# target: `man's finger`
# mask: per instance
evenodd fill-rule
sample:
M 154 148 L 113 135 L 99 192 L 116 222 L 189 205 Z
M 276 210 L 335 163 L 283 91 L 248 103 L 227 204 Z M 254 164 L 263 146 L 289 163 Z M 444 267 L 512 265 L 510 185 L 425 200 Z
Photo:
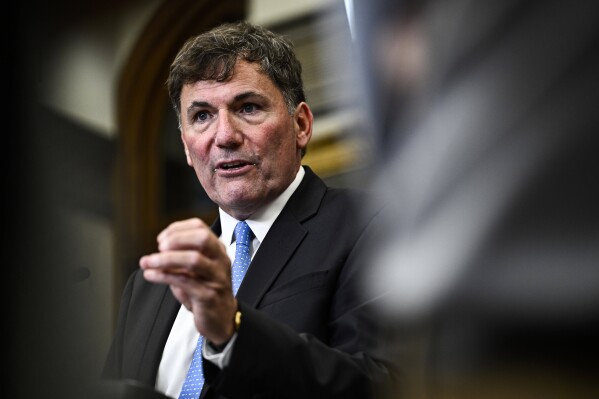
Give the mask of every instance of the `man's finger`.
M 181 250 L 196 250 L 201 252 L 206 256 L 216 258 L 224 255 L 225 253 L 224 247 L 211 230 L 203 228 L 194 228 L 196 229 L 179 230 L 163 236 L 158 241 L 158 248 L 160 251 Z
M 204 228 L 209 230 L 209 228 L 201 219 L 197 218 L 191 218 L 186 220 L 178 221 L 174 222 L 169 225 L 156 237 L 159 242 L 164 237 L 179 231 L 191 230 L 193 229 Z
M 206 258 L 202 254 L 197 251 L 187 251 L 171 251 L 156 253 L 144 256 L 140 260 L 140 267 L 144 270 L 148 270 L 152 269 L 159 270 L 163 273 L 176 274 L 182 274 L 194 278 L 203 278 L 208 279 L 215 275 L 210 263 L 206 262 Z

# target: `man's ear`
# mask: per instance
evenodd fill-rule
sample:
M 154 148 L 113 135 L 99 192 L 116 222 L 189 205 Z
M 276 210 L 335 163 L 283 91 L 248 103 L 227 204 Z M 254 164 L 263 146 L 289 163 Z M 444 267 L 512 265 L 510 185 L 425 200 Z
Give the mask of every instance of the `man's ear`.
M 298 149 L 304 150 L 307 146 L 312 136 L 313 120 L 313 115 L 310 108 L 307 103 L 301 102 L 296 108 L 294 115 L 294 121 L 296 132 L 296 141 Z
M 191 167 L 193 167 L 193 163 L 192 163 L 190 155 L 189 150 L 186 143 L 184 139 L 184 135 L 182 131 L 181 132 L 181 139 L 183 144 L 184 150 L 186 156 L 187 164 Z

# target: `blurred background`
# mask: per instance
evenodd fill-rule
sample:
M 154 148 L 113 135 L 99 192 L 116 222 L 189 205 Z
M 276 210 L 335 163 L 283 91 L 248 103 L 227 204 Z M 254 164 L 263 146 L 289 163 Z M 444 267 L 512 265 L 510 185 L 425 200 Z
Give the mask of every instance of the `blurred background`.
M 60 0 L 52 2 L 35 1 L 8 6 L 3 27 L 6 86 L 3 218 L 5 265 L 3 297 L 7 309 L 2 331 L 8 362 L 3 384 L 12 396 L 85 397 L 98 376 L 112 333 L 122 287 L 142 255 L 155 249 L 155 235 L 171 221 L 195 215 L 211 222 L 216 211 L 185 162 L 165 84 L 170 62 L 186 38 L 225 21 L 246 19 L 287 35 L 294 42 L 302 64 L 307 96 L 315 115 L 315 133 L 304 161 L 333 186 L 369 187 L 381 191 L 388 206 L 386 234 L 372 249 L 372 278 L 364 288 L 382 294 L 381 314 L 389 330 L 382 343 L 396 354 L 403 376 L 400 389 L 384 397 L 432 398 L 599 397 L 599 354 L 596 341 L 599 334 L 599 132 L 599 6 L 588 1 L 349 0 L 235 0 L 212 1 L 106 0 L 100 2 Z
M 355 1 L 356 42 L 369 112 L 374 117 L 369 130 L 374 137 L 373 187 L 384 193 L 389 204 L 384 237 L 372 247 L 369 289 L 384 297 L 381 316 L 391 330 L 387 350 L 394 350 L 404 377 L 393 397 L 430 398 L 599 398 L 599 211 L 599 113 L 599 6 L 598 2 L 509 0 L 497 1 L 442 0 L 438 1 Z

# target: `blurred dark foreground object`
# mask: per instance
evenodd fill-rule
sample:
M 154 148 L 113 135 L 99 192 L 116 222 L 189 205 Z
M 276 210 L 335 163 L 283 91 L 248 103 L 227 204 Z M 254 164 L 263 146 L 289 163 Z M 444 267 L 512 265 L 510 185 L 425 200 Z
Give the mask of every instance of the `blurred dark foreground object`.
M 467 399 L 524 398 L 599 398 L 599 163 L 599 1 L 513 0 L 483 2 L 463 0 L 409 1 L 376 0 L 372 2 L 355 2 L 358 36 L 370 83 L 376 145 L 380 151 L 376 187 L 387 192 L 392 208 L 388 217 L 388 233 L 375 249 L 370 289 L 387 294 L 386 307 L 381 310 L 392 332 L 389 341 L 406 373 L 401 398 Z

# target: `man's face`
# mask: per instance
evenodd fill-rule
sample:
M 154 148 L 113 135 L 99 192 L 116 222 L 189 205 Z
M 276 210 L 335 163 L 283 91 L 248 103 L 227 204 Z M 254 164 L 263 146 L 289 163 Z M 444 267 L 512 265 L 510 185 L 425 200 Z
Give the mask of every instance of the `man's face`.
M 259 71 L 257 64 L 238 60 L 231 79 L 225 82 L 201 81 L 183 86 L 181 96 L 181 131 L 188 164 L 193 167 L 202 185 L 210 198 L 225 211 L 237 219 L 244 219 L 250 216 L 258 209 L 274 200 L 294 179 L 301 163 L 301 150 L 307 146 L 312 132 L 312 115 L 308 106 L 303 102 L 295 109 L 294 114 L 290 115 L 282 94 L 268 76 Z

